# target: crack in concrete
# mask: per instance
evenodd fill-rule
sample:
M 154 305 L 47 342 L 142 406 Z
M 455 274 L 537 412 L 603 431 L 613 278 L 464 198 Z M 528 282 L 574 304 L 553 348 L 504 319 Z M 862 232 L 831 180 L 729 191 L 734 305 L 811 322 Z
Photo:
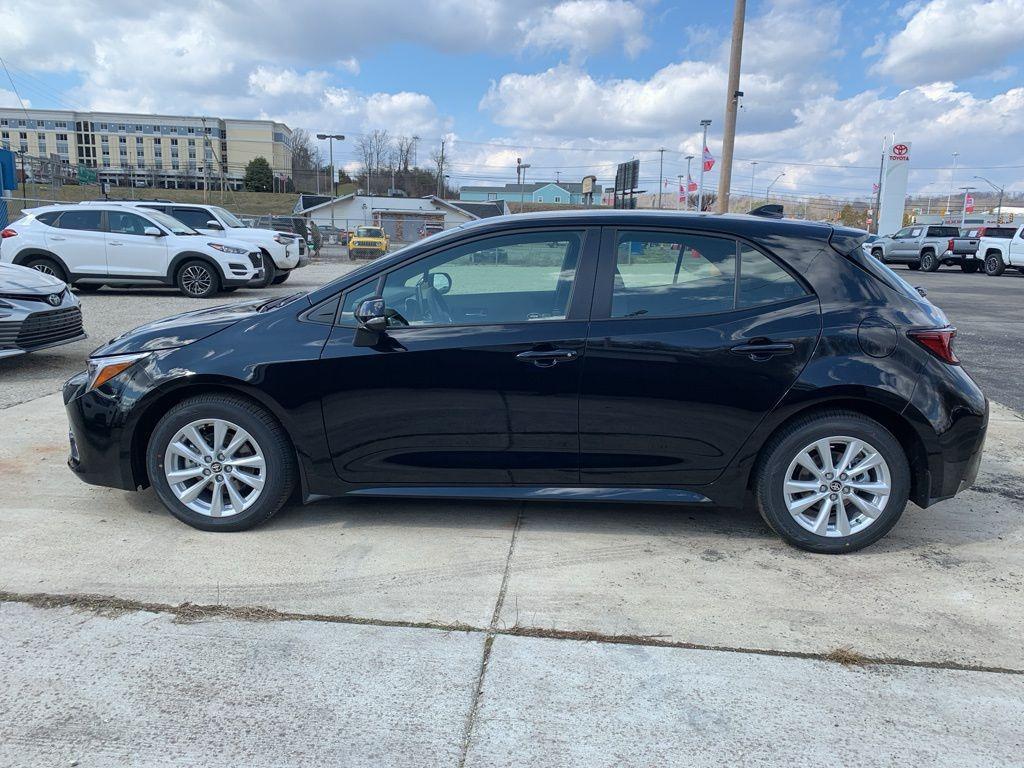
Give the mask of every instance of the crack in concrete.
M 188 623 L 220 618 L 248 621 L 307 621 L 388 628 L 422 629 L 444 632 L 462 632 L 483 634 L 492 638 L 500 636 L 563 640 L 689 650 L 698 650 L 812 660 L 860 666 L 891 666 L 958 671 L 1024 675 L 1024 669 L 945 661 L 926 661 L 887 656 L 864 656 L 845 647 L 824 652 L 798 651 L 707 644 L 668 640 L 658 635 L 609 634 L 585 630 L 563 630 L 552 628 L 521 626 L 502 628 L 495 626 L 480 627 L 457 622 L 422 622 L 361 617 L 342 614 L 325 614 L 290 612 L 259 606 L 204 605 L 186 602 L 177 605 L 142 601 L 103 595 L 73 593 L 61 594 L 0 592 L 0 603 L 24 604 L 42 609 L 72 608 L 88 611 L 111 619 L 127 613 L 144 612 L 168 614 L 177 622 Z M 856 661 L 849 661 L 851 654 L 855 654 Z M 490 654 L 485 642 L 485 657 Z
M 458 764 L 458 768 L 464 768 L 466 762 L 483 690 L 488 665 L 494 640 L 498 629 L 498 623 L 506 595 L 514 552 L 523 516 L 523 509 L 520 505 L 514 524 L 500 586 L 494 609 L 486 633 L 481 661 L 471 702 L 465 725 Z

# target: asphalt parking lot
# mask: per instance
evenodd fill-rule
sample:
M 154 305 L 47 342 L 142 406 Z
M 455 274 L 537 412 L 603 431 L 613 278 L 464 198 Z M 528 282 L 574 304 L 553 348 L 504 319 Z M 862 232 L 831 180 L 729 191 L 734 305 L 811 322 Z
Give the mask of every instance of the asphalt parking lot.
M 0 363 L 0 510 L 0 634 L 4 639 L 0 691 L 0 765 L 413 765 L 490 766 L 547 765 L 1020 765 L 1024 733 L 1024 401 L 1017 375 L 1024 360 L 1024 275 L 990 278 L 946 269 L 934 274 L 906 273 L 960 328 L 957 352 L 994 402 L 986 453 L 976 488 L 924 511 L 911 505 L 891 535 L 869 549 L 843 558 L 811 555 L 783 545 L 752 512 L 551 504 L 345 500 L 288 508 L 258 530 L 229 535 L 198 532 L 172 519 L 151 491 L 135 494 L 83 485 L 65 468 L 66 424 L 58 389 L 94 346 L 128 327 L 198 305 L 170 291 L 105 291 L 83 297 L 89 341 Z M 287 293 L 320 285 L 351 265 L 333 261 L 310 266 L 273 293 Z

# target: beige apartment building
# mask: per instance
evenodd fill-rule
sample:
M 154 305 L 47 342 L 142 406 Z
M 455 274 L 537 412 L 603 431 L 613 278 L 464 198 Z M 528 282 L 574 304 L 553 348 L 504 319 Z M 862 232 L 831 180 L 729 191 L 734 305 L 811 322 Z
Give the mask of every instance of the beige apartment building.
M 244 120 L 204 117 L 0 108 L 0 146 L 24 154 L 27 172 L 42 175 L 52 174 L 56 168 L 65 175 L 75 176 L 80 164 L 96 170 L 99 180 L 119 185 L 158 187 L 219 188 L 221 184 L 230 189 L 241 189 L 246 165 L 256 157 L 265 157 L 281 181 L 291 174 L 291 129 L 282 123 L 266 120 Z

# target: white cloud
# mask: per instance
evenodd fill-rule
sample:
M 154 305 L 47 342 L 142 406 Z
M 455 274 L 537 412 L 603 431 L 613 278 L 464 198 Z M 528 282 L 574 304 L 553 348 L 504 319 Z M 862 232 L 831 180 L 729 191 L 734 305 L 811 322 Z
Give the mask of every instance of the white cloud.
M 1000 67 L 1011 53 L 1024 48 L 1024 35 L 1021 30 L 1021 23 L 1024 18 L 1024 0 L 932 0 L 926 4 L 916 3 L 905 8 L 903 14 L 908 20 L 905 27 L 884 45 L 882 58 L 872 70 L 905 84 L 914 84 L 961 79 L 981 74 Z
M 269 67 L 261 65 L 248 74 L 249 92 L 256 96 L 267 96 L 276 97 L 292 95 L 315 95 L 323 92 L 329 76 L 327 72 L 313 70 L 300 74 L 292 69 L 275 70 Z
M 552 7 L 542 8 L 535 14 L 520 21 L 517 26 L 522 33 L 522 46 L 543 49 L 566 50 L 576 59 L 591 53 L 611 49 L 617 45 L 630 57 L 636 56 L 649 43 L 643 32 L 644 13 L 637 5 L 626 0 L 569 0 Z
M 337 62 L 338 67 L 354 75 L 360 74 L 361 68 L 359 60 L 353 56 L 347 57 L 349 58 L 342 59 Z
M 0 107 L 11 108 L 21 108 L 22 104 L 26 108 L 31 108 L 31 101 L 23 97 L 19 102 L 18 94 L 12 91 L 0 88 Z

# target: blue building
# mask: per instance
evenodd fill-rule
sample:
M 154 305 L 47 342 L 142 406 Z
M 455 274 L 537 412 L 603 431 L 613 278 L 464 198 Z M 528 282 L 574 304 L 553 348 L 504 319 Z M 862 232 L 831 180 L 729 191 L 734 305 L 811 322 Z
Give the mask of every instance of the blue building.
M 535 182 L 522 185 L 511 183 L 500 186 L 464 186 L 460 188 L 460 200 L 472 202 L 503 201 L 514 203 L 524 202 L 575 205 L 583 205 L 582 183 L 556 182 Z M 603 191 L 601 184 L 593 184 L 594 201 L 600 203 Z

